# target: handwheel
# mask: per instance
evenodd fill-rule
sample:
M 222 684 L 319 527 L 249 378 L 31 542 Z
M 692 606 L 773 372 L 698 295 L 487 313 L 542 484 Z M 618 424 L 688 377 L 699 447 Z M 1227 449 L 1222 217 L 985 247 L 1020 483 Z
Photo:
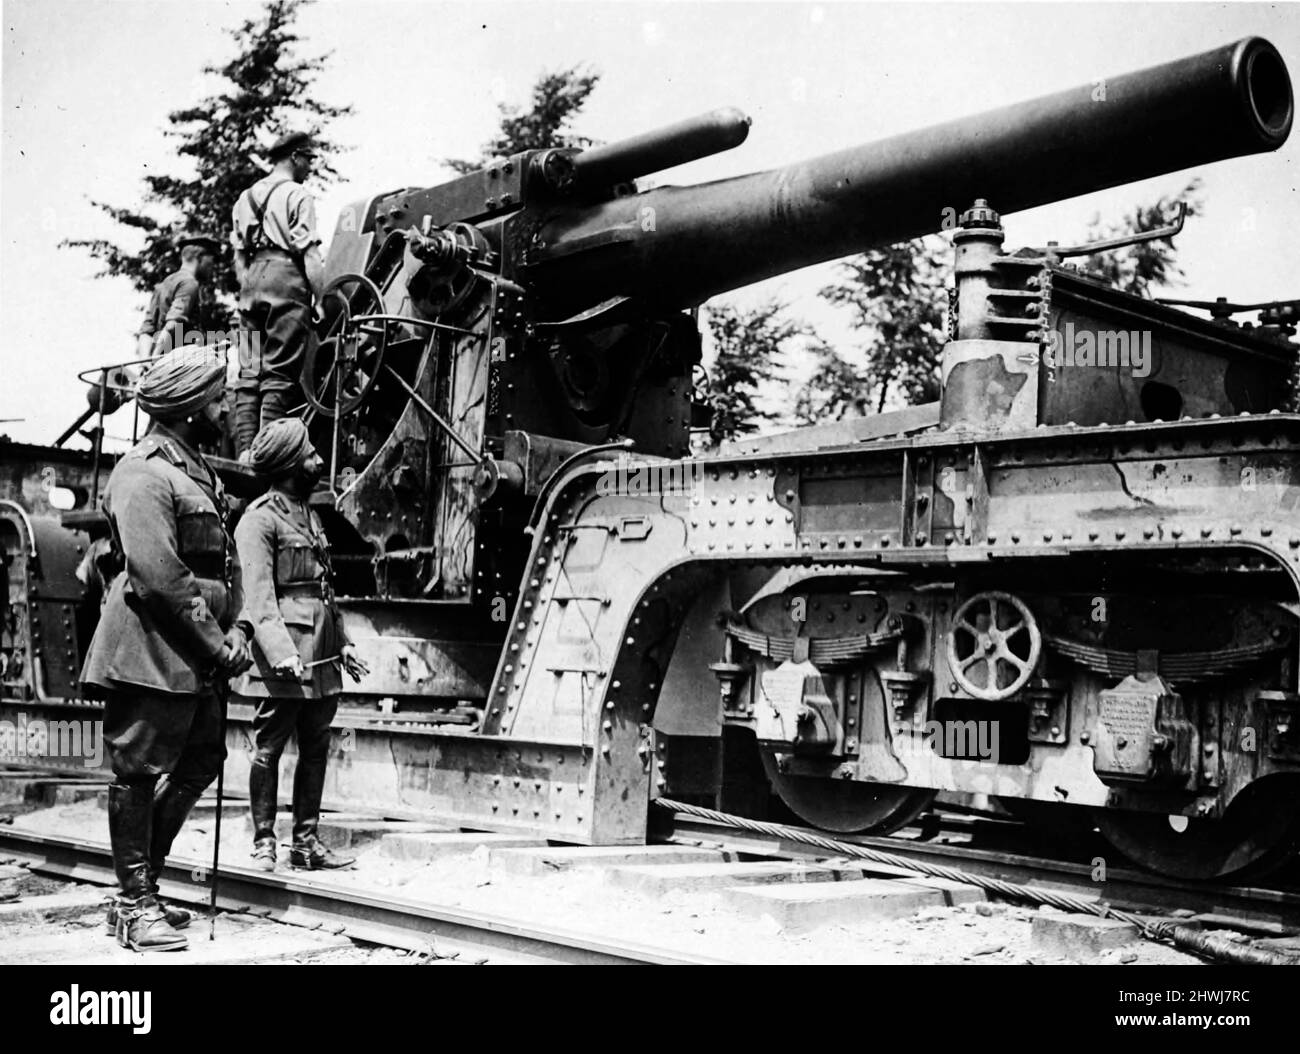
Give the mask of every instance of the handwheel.
M 300 383 L 306 400 L 314 411 L 326 417 L 349 414 L 359 406 L 373 388 L 380 375 L 388 338 L 387 324 L 380 322 L 378 331 L 364 330 L 354 322 L 354 318 L 385 312 L 382 293 L 372 280 L 361 274 L 344 274 L 333 280 L 321 295 L 323 316 L 316 344 L 307 350 Z M 329 365 L 322 376 L 318 376 L 319 367 L 327 360 Z M 338 406 L 332 405 L 336 389 Z
M 1008 593 L 992 591 L 971 596 L 955 613 L 947 641 L 948 662 L 954 679 L 971 697 L 986 701 L 996 701 L 1008 698 L 1024 687 L 1032 676 L 1041 653 L 1041 634 L 1031 611 L 1020 599 Z

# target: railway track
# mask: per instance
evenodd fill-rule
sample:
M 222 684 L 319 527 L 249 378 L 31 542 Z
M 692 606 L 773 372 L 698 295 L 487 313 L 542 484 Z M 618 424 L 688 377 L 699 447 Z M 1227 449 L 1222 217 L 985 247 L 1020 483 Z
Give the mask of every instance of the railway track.
M 600 849 L 554 846 L 535 840 L 343 813 L 325 817 L 323 830 L 366 839 L 372 851 L 353 873 L 258 872 L 239 865 L 240 853 L 223 840 L 219 904 L 221 919 L 259 918 L 364 947 L 382 947 L 470 962 L 623 964 L 630 963 L 718 963 L 717 950 L 733 951 L 726 937 L 700 948 L 667 941 L 639 938 L 547 917 L 546 897 L 588 899 L 617 913 L 612 891 L 628 889 L 651 898 L 721 897 L 749 912 L 745 924 L 802 934 L 859 923 L 883 932 L 897 921 L 976 911 L 987 918 L 1005 910 L 977 888 L 919 875 L 928 865 L 989 880 L 995 902 L 1004 882 L 1083 904 L 1073 910 L 1099 913 L 1107 905 L 1146 919 L 1176 915 L 1182 923 L 1207 929 L 1230 929 L 1289 951 L 1300 928 L 1300 892 L 1263 886 L 1210 887 L 1176 883 L 1136 872 L 1111 869 L 1100 883 L 1087 863 L 938 840 L 936 832 L 968 842 L 981 823 L 953 813 L 932 814 L 921 827 L 887 838 L 844 838 L 828 847 L 799 841 L 817 833 L 786 826 L 763 832 L 656 808 L 653 846 Z M 0 857 L 50 879 L 108 887 L 113 881 L 107 844 L 83 832 L 102 833 L 92 805 L 82 801 L 82 836 L 28 816 L 0 829 Z M 411 873 L 452 852 L 439 876 L 459 874 L 476 862 L 485 867 L 478 885 L 503 887 L 520 878 L 545 884 L 548 876 L 583 875 L 588 885 L 540 893 L 543 911 L 529 915 L 509 899 L 494 908 L 403 891 Z M 186 848 L 184 834 L 162 880 L 164 896 L 202 908 L 208 899 L 210 800 L 196 811 L 198 826 Z M 94 794 L 95 782 L 55 780 L 63 802 Z M 743 961 L 779 961 L 782 949 L 773 943 L 737 956 Z M 901 867 L 850 858 L 861 851 L 888 853 Z M 228 822 L 227 833 L 245 853 L 239 823 Z M 1006 841 L 1016 824 L 986 824 Z M 226 808 L 238 818 L 243 807 L 230 801 Z
M 466 962 L 605 965 L 652 964 L 720 964 L 722 959 L 685 954 L 629 941 L 595 938 L 590 935 L 530 924 L 500 916 L 435 906 L 387 892 L 380 896 L 333 883 L 327 878 L 307 873 L 265 873 L 222 863 L 217 904 L 221 912 L 264 917 L 288 925 L 344 937 L 364 943 L 427 953 L 432 944 L 440 957 L 455 957 Z M 0 828 L 0 855 L 37 874 L 108 887 L 115 884 L 108 847 L 100 842 Z M 208 904 L 207 866 L 201 859 L 170 858 L 159 885 L 163 896 L 201 910 Z M 206 931 L 206 923 L 198 922 L 194 929 Z

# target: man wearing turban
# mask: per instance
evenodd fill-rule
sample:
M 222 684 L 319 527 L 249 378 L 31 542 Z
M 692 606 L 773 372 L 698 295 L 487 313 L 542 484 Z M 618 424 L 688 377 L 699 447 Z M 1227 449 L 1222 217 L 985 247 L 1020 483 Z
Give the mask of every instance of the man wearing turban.
M 347 866 L 354 861 L 323 846 L 316 837 L 332 726 L 342 685 L 340 667 L 357 681 L 368 672 L 350 639 L 333 596 L 328 543 L 319 519 L 308 503 L 325 464 L 310 442 L 306 426 L 297 417 L 285 417 L 262 426 L 249 449 L 249 464 L 272 488 L 250 504 L 234 535 L 244 573 L 245 603 L 243 618 L 254 628 L 253 665 L 232 690 L 258 700 L 253 723 L 255 751 L 250 768 L 249 798 L 254 830 L 254 867 L 273 872 L 277 857 L 275 826 L 279 761 L 289 735 L 297 733 L 298 754 L 293 787 L 293 827 L 290 866 L 317 870 Z
M 115 778 L 109 789 L 109 833 L 120 894 L 109 910 L 109 921 L 121 945 L 137 950 L 184 949 L 187 938 L 176 930 L 190 921 L 188 913 L 158 901 L 157 880 L 173 841 L 198 797 L 216 777 L 223 762 L 221 681 L 248 668 L 250 629 L 235 622 L 242 603 L 239 563 L 225 525 L 226 508 L 222 485 L 198 448 L 218 435 L 225 369 L 221 356 L 188 346 L 156 359 L 139 381 L 136 400 L 153 421 L 142 440 L 117 463 L 101 502 L 110 524 L 117 565 L 82 672 L 83 691 L 104 698 L 104 733 Z

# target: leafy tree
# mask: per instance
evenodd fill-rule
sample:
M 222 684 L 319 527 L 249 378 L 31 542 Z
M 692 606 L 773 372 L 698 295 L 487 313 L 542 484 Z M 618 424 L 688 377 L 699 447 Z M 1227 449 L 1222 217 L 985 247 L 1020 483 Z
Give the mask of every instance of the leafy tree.
M 862 253 L 838 264 L 839 278 L 822 289 L 820 295 L 830 303 L 851 310 L 854 324 L 864 337 L 858 366 L 823 343 L 813 348 L 818 360 L 812 379 L 796 404 L 796 416 L 805 423 L 840 415 L 870 399 L 879 413 L 893 395 L 913 404 L 936 400 L 939 392 L 939 360 L 946 335 L 944 312 L 947 298 L 945 288 L 951 269 L 951 245 L 936 235 Z
M 724 441 L 758 429 L 764 423 L 775 419 L 775 413 L 759 405 L 758 398 L 763 384 L 777 379 L 781 361 L 793 340 L 807 335 L 805 324 L 782 317 L 785 305 L 773 300 L 748 311 L 725 303 L 709 304 L 707 322 L 715 351 L 715 358 L 709 371 L 710 403 L 713 411 L 708 433 L 709 444 L 715 448 Z
M 533 88 L 530 108 L 526 109 L 499 103 L 500 127 L 495 137 L 484 145 L 480 158 L 476 160 L 447 159 L 444 163 L 459 173 L 474 172 L 493 159 L 532 149 L 553 148 L 583 148 L 592 144 L 590 139 L 573 134 L 569 129 L 571 121 L 581 110 L 600 80 L 600 74 L 584 71 L 578 66 L 542 75 Z
M 864 368 L 849 361 L 825 341 L 818 339 L 808 348 L 814 362 L 814 369 L 809 379 L 798 392 L 794 407 L 794 418 L 800 424 L 810 425 L 855 416 L 865 416 L 870 401 L 871 385 Z
M 816 368 L 795 402 L 795 418 L 805 425 L 861 411 L 864 399 L 870 398 L 879 413 L 893 395 L 911 404 L 933 401 L 939 396 L 939 365 L 946 334 L 944 314 L 952 265 L 952 247 L 942 238 L 932 236 L 864 253 L 839 264 L 840 279 L 821 290 L 825 300 L 853 311 L 855 327 L 865 335 L 860 357 L 846 358 L 823 342 L 812 347 Z M 1086 257 L 1081 266 L 1130 293 L 1149 297 L 1157 287 L 1175 284 L 1184 276 L 1177 264 L 1177 250 L 1166 238 Z M 1202 212 L 1200 179 L 1193 179 L 1181 193 L 1138 206 L 1115 224 L 1103 225 L 1099 215 L 1088 225 L 1089 242 L 1153 230 L 1166 225 L 1178 202 L 1186 200 L 1188 217 Z
M 61 246 L 83 249 L 104 265 L 98 277 L 126 277 L 140 292 L 148 292 L 179 264 L 173 239 L 187 227 L 205 230 L 228 242 L 231 210 L 240 193 L 265 173 L 250 161 L 286 130 L 305 130 L 314 136 L 317 150 L 316 177 L 328 180 L 337 175 L 329 160 L 340 148 L 322 135 L 326 123 L 353 112 L 349 106 L 330 106 L 315 99 L 310 92 L 329 55 L 299 58 L 294 22 L 305 0 L 271 0 L 261 17 L 230 31 L 238 53 L 223 66 L 205 66 L 202 72 L 223 78 L 222 88 L 192 106 L 169 113 L 166 134 L 176 145 L 177 154 L 192 161 L 191 175 L 146 175 L 142 207 L 132 208 L 91 201 L 119 224 L 143 235 L 144 250 L 129 249 L 108 239 L 66 239 Z M 224 297 L 205 306 L 205 327 L 227 329 L 232 321 L 231 299 L 238 290 L 228 249 L 219 259 L 212 285 Z
M 1154 288 L 1182 284 L 1184 273 L 1176 262 L 1176 248 L 1169 239 L 1158 239 L 1086 257 L 1081 264 L 1085 269 L 1104 278 L 1120 289 L 1139 296 L 1150 297 Z M 1088 242 L 1151 231 L 1167 225 L 1179 201 L 1186 201 L 1188 218 L 1203 212 L 1203 202 L 1200 197 L 1201 179 L 1193 178 L 1179 195 L 1162 197 L 1150 204 L 1137 207 L 1115 224 L 1103 225 L 1100 215 L 1094 215 L 1088 229 Z

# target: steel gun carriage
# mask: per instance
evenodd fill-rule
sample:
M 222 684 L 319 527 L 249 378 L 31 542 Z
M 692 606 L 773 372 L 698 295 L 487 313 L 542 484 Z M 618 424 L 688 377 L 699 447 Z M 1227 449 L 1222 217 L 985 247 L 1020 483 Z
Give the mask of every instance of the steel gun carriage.
M 912 819 L 941 791 L 992 796 L 1017 808 L 1091 814 L 1109 840 L 1144 866 L 1192 878 L 1217 878 L 1284 860 L 1300 834 L 1296 608 L 1300 569 L 1294 307 L 1273 304 L 1257 327 L 1206 318 L 1123 293 L 1067 265 L 1063 248 L 1004 251 L 1001 214 L 1197 165 L 1278 149 L 1289 135 L 1294 107 L 1287 69 L 1271 44 L 1254 37 L 1176 62 L 775 170 L 700 185 L 637 190 L 636 179 L 743 142 L 749 120 L 729 109 L 592 151 L 529 150 L 442 185 L 389 190 L 344 209 L 329 248 L 325 322 L 302 381 L 314 438 L 330 463 L 331 492 L 317 496 L 335 549 L 346 614 L 373 670 L 349 698 L 350 749 L 331 767 L 334 799 L 584 844 L 640 842 L 656 795 L 755 811 L 774 794 L 802 820 L 835 832 L 886 831 Z M 701 350 L 694 309 L 712 295 L 797 268 L 938 230 L 946 214 L 959 220 L 941 403 L 741 442 L 708 457 L 690 457 L 690 430 L 708 412 L 697 386 Z M 237 465 L 224 466 L 232 489 L 252 485 Z M 10 602 L 28 595 L 13 563 Z

